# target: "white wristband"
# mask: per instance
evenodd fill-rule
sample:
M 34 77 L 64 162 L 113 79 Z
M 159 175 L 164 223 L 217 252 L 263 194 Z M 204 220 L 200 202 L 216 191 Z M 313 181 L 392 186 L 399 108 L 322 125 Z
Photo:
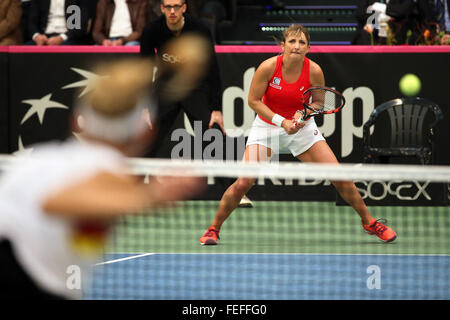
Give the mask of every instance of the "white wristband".
M 272 119 L 272 123 L 279 127 L 281 127 L 282 123 L 285 118 L 279 115 L 280 114 L 275 114 Z

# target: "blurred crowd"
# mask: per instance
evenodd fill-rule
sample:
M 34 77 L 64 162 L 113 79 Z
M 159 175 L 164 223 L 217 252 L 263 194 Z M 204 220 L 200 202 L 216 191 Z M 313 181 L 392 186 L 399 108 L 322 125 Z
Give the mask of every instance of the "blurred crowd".
M 139 45 L 139 40 L 146 24 L 162 14 L 160 9 L 161 1 L 157 0 L 0 0 L 0 45 L 135 45 Z M 188 7 L 188 14 L 201 18 L 210 29 L 214 37 L 217 23 L 226 18 L 227 12 L 227 0 L 186 0 Z
M 445 45 L 450 44 L 450 0 L 387 0 L 383 1 L 363 0 L 359 0 L 356 13 L 359 29 L 352 44 L 369 45 L 385 44 L 390 45 Z
M 160 0 L 0 0 L 0 45 L 135 45 L 139 45 L 139 39 L 146 24 L 161 15 Z M 450 0 L 356 0 L 357 8 L 355 12 L 358 28 L 353 44 L 366 45 L 386 44 L 391 45 L 427 45 L 450 44 Z M 217 40 L 216 36 L 219 23 L 229 18 L 231 0 L 187 0 L 188 14 L 201 18 L 210 29 L 213 39 Z M 270 0 L 270 3 L 274 6 L 282 2 Z

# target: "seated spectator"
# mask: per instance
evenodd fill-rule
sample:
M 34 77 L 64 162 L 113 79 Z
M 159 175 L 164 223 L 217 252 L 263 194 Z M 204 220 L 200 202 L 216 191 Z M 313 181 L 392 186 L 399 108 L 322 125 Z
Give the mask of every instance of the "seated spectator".
M 91 0 L 33 0 L 29 9 L 28 26 L 30 35 L 32 40 L 25 44 L 46 45 L 80 45 L 89 44 L 88 27 L 92 19 Z
M 96 16 L 92 34 L 95 44 L 107 46 L 134 45 L 139 45 L 139 40 L 147 21 L 147 0 L 99 0 L 97 5 Z
M 21 16 L 22 12 L 21 7 L 21 0 L 2 0 L 0 3 L 0 46 L 13 45 L 18 45 L 22 43 L 21 22 Z

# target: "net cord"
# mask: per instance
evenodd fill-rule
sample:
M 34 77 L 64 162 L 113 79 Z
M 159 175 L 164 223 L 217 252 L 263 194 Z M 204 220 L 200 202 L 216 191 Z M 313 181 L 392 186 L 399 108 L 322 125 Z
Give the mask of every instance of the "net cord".
M 180 176 L 207 177 L 213 176 L 234 178 L 239 177 L 255 178 L 302 179 L 355 180 L 369 180 L 390 181 L 394 180 L 405 181 L 425 181 L 446 183 L 450 182 L 450 166 L 430 166 L 414 165 L 343 163 L 338 165 L 330 164 L 291 162 L 252 162 L 232 161 L 168 159 L 128 158 L 128 163 L 130 167 L 130 174 L 139 175 Z M 0 157 L 0 170 L 6 170 L 22 158 L 3 153 Z

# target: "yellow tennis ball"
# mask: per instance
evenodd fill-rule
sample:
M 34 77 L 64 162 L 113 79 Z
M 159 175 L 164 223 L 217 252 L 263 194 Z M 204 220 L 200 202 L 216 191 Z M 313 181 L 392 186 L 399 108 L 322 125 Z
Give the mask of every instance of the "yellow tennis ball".
M 400 90 L 405 96 L 414 96 L 418 94 L 420 92 L 421 88 L 421 82 L 419 78 L 414 74 L 408 73 L 410 74 L 405 74 L 400 80 L 399 84 Z

